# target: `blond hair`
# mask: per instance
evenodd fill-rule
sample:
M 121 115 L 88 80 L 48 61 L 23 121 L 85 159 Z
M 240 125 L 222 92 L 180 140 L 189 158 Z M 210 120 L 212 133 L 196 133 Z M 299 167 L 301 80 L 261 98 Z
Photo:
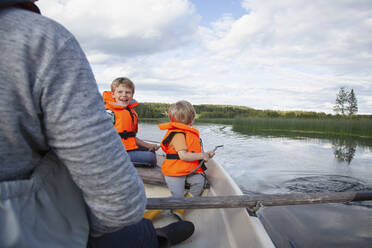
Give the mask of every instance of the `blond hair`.
M 116 78 L 111 84 L 111 91 L 114 92 L 115 90 L 119 85 L 123 85 L 131 89 L 134 94 L 135 89 L 135 85 L 134 84 L 129 78 L 123 77 L 118 77 L 120 78 Z
M 168 114 L 170 121 L 175 122 L 179 122 L 187 125 L 191 124 L 194 119 L 196 115 L 196 114 L 195 110 L 193 106 L 190 102 L 183 100 L 182 100 L 173 104 L 169 107 Z

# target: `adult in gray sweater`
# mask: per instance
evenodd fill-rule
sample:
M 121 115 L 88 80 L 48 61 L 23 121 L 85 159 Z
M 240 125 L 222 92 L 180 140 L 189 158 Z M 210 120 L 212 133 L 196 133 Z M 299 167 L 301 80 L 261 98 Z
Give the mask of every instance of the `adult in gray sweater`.
M 20 8 L 38 10 L 32 2 L 15 5 L 6 0 L 0 0 L 0 247 L 86 247 L 88 237 L 98 237 L 141 222 L 146 202 L 144 188 L 106 112 L 92 72 L 85 55 L 73 35 L 57 23 L 38 14 Z M 144 241 L 147 234 L 141 233 L 141 228 L 136 228 L 137 239 Z M 156 238 L 151 222 L 149 238 Z M 157 241 L 153 239 L 154 243 L 147 243 L 144 247 L 157 247 Z M 28 2 L 20 0 L 12 2 Z

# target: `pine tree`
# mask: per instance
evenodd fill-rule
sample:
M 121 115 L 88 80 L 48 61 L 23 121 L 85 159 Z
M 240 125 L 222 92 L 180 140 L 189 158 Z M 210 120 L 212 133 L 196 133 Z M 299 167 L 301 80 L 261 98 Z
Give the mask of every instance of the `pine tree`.
M 340 114 L 345 115 L 346 109 L 346 105 L 348 101 L 348 94 L 345 90 L 344 87 L 341 87 L 336 97 L 336 103 L 333 109 L 337 114 L 342 113 Z
M 357 99 L 356 97 L 353 89 L 351 89 L 350 93 L 348 93 L 347 103 L 348 103 L 346 108 L 347 112 L 350 117 L 354 114 L 358 112 L 358 108 Z

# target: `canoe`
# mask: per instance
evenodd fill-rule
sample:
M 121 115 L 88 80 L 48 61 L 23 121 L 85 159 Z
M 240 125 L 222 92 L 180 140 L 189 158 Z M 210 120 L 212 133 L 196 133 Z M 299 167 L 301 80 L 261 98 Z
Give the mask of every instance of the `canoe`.
M 195 247 L 212 248 L 221 247 L 225 248 L 252 247 L 275 247 L 272 241 L 261 223 L 257 217 L 250 216 L 245 208 L 221 208 L 217 209 L 185 209 L 185 219 L 192 222 L 195 226 L 195 233 L 188 239 L 174 247 Z M 203 196 L 223 196 L 242 195 L 243 193 L 232 179 L 222 167 L 212 159 L 207 164 L 207 168 L 206 172 L 209 186 L 203 191 Z M 137 167 L 137 171 L 145 184 L 146 194 L 148 198 L 159 197 L 167 197 L 171 195 L 166 185 L 159 166 L 153 168 Z M 168 211 L 164 211 L 161 215 L 157 216 L 153 221 L 155 227 L 161 227 L 173 222 L 178 221 L 176 217 Z M 158 154 L 158 164 L 162 163 L 164 156 Z

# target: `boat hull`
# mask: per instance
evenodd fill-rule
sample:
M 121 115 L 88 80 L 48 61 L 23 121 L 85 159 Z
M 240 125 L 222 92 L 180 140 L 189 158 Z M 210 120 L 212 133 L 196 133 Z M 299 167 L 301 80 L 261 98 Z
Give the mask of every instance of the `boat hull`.
M 234 248 L 247 247 L 274 247 L 273 243 L 258 218 L 249 216 L 245 208 L 221 209 L 185 209 L 185 219 L 194 223 L 195 227 L 195 233 L 188 239 L 174 247 L 201 247 L 205 248 L 228 247 Z M 203 192 L 203 196 L 214 196 L 237 195 L 243 194 L 240 189 L 222 167 L 217 164 L 214 160 L 210 160 L 207 164 L 208 169 L 207 174 L 210 187 Z M 150 184 L 144 179 L 147 197 L 169 197 L 170 193 L 166 186 L 160 184 L 156 185 Z M 161 227 L 177 220 L 175 216 L 168 211 L 165 211 L 153 220 L 155 227 Z M 140 169 L 139 173 L 141 177 L 144 177 L 144 173 Z

